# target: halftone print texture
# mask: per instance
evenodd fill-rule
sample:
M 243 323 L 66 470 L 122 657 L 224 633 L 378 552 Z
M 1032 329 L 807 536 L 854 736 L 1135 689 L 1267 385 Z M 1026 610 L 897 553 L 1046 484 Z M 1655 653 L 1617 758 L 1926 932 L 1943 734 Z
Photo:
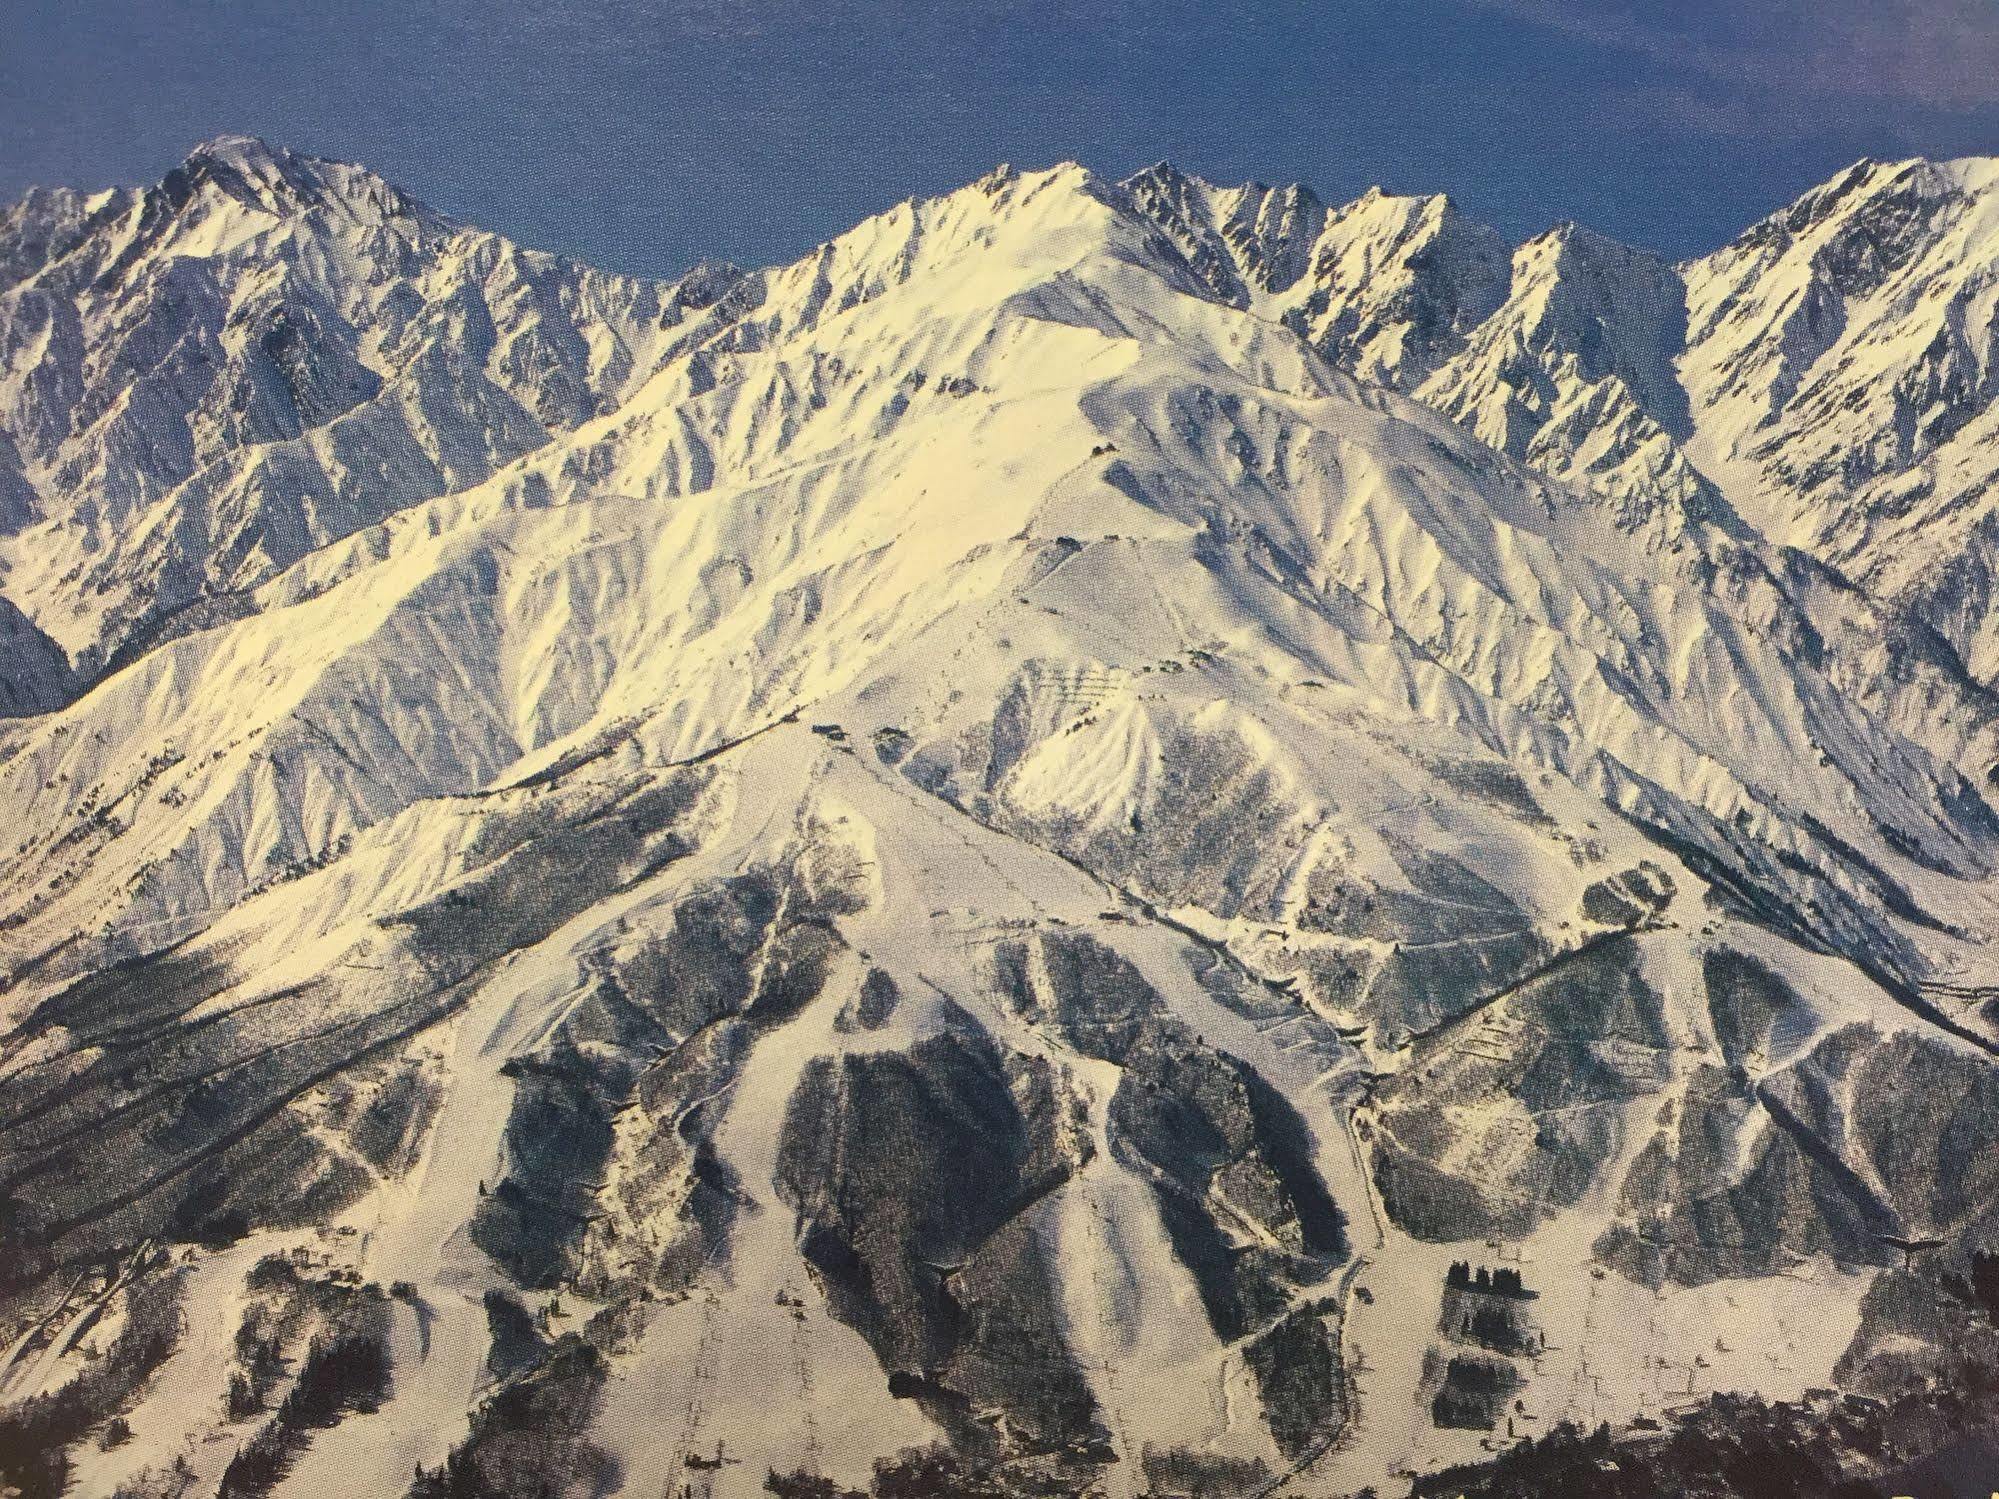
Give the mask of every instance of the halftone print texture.
M 1105 11 L 1099 63 L 1078 55 L 1086 9 L 979 8 L 953 40 L 937 13 L 841 5 L 798 25 L 855 71 L 786 43 L 787 7 L 561 7 L 495 23 L 440 19 L 234 17 L 267 74 L 212 78 L 182 52 L 219 13 L 9 21 L 47 69 L 93 38 L 95 77 L 158 69 L 164 95 L 86 102 L 41 78 L 42 123 L 0 153 L 23 192 L 0 223 L 0 1495 L 170 1499 L 850 1499 L 1984 1496 L 1999 1477 L 1999 160 L 1963 151 L 1985 118 L 1986 18 L 1931 4 L 1843 14 L 1794 43 L 1777 22 L 1493 0 L 1425 31 L 1355 4 L 1334 103 L 1374 78 L 1380 118 L 1347 160 L 1311 144 L 1319 188 L 1194 170 L 1235 151 L 1200 106 L 1129 82 L 1134 59 L 1185 53 L 1177 12 Z M 361 104 L 429 59 L 437 119 L 485 120 L 477 77 L 522 108 L 517 132 L 404 136 L 390 174 L 286 141 L 341 133 L 326 92 L 360 63 L 354 131 L 414 129 Z M 621 174 L 635 124 L 670 113 L 693 141 L 724 78 L 775 112 L 669 204 Z M 1267 63 L 1249 145 L 1311 111 L 1287 80 L 1334 40 L 1325 23 L 1217 7 L 1218 77 Z M 1615 198 L 1592 143 L 1661 134 L 1630 175 L 1656 186 L 1755 107 L 1769 124 L 1701 194 L 1546 227 L 1548 201 Z M 1480 101 L 1414 123 L 1473 37 L 1493 43 L 1493 131 L 1380 188 L 1352 179 L 1398 127 L 1414 163 Z M 1563 152 L 1513 159 L 1500 75 L 1548 88 L 1592 58 L 1602 133 L 1550 118 Z M 101 186 L 162 136 L 110 141 L 109 111 L 209 113 L 261 100 L 144 186 Z M 607 107 L 603 131 L 546 156 L 563 80 Z M 1833 135 L 1919 139 L 1775 188 Z M 938 112 L 926 137 L 865 89 L 900 68 Z M 663 34 L 732 62 L 646 74 Z M 1036 96 L 1039 124 L 980 128 Z M 299 40 L 341 32 L 317 72 Z

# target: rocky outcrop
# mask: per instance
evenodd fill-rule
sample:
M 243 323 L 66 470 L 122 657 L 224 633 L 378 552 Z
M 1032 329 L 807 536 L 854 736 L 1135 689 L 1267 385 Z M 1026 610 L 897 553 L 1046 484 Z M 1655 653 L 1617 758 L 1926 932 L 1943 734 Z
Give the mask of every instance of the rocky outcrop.
M 675 332 L 728 289 L 728 278 L 705 270 L 675 285 L 611 276 L 456 225 L 370 173 L 234 136 L 207 142 L 156 186 L 99 196 L 30 195 L 0 225 L 0 543 L 16 603 L 92 675 L 195 601 L 252 587 L 308 552 L 425 498 L 464 487 L 610 408 L 644 380 Z

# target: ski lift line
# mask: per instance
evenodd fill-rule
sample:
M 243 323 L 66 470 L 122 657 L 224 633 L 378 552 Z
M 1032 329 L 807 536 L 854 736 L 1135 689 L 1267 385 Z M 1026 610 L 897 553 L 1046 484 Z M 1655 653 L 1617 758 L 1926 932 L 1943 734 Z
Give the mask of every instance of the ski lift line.
M 1117 1450 L 1126 1462 L 1132 1461 L 1134 1455 L 1122 1417 L 1123 1394 L 1110 1348 L 1115 1329 L 1110 1296 L 1104 1282 L 1104 1266 L 1112 1254 L 1107 1218 L 1093 1184 L 1084 1176 L 1079 1179 L 1087 1215 L 1088 1232 L 1098 1252 L 1092 1258 L 1091 1277 L 1093 1298 L 1097 1311 L 1101 1367 L 1105 1389 L 1112 1399 L 1101 1404 L 1112 1431 Z
M 802 1318 L 794 1315 L 792 1333 L 794 1371 L 799 1385 L 801 1418 L 806 1440 L 806 1465 L 809 1472 L 818 1476 L 823 1464 L 823 1449 L 816 1408 L 816 1387 L 812 1378 L 807 1340 L 806 1325 Z
M 694 1369 L 689 1381 L 685 1418 L 680 1439 L 676 1446 L 663 1499 L 675 1499 L 676 1487 L 687 1467 L 687 1458 L 693 1453 L 708 1411 L 703 1396 L 704 1389 L 715 1382 L 715 1363 L 719 1353 L 719 1299 L 711 1289 L 704 1296 L 702 1308 L 702 1332 L 697 1345 Z
M 1524 990 L 1538 981 L 1610 943 L 1661 929 L 1657 924 L 1640 924 L 1599 933 L 1572 947 L 1564 949 L 1536 968 L 1476 1001 L 1466 1008 L 1427 1027 L 1410 1032 L 1399 1050 L 1407 1050 L 1422 1042 L 1443 1034 L 1480 1015 L 1490 1007 Z

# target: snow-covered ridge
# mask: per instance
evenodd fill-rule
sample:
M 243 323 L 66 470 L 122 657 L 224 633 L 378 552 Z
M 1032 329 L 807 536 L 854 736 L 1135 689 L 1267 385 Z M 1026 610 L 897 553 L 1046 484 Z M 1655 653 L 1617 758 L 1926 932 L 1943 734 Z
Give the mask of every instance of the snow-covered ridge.
M 445 222 L 366 174 L 231 140 L 199 151 L 172 192 L 37 196 L 8 220 L 4 404 L 27 518 L 6 546 L 14 718 L 0 727 L 0 803 L 15 813 L 0 899 L 0 1403 L 49 1394 L 69 1421 L 37 1456 L 89 1493 L 324 1492 L 761 1493 L 766 1474 L 909 1489 L 909 1447 L 1007 1494 L 1357 1492 L 1567 1421 L 1628 1423 L 1712 1390 L 1894 1392 L 1954 1359 L 1947 1282 L 1998 1235 L 1997 703 L 1945 637 L 1766 526 L 1705 438 L 1694 356 L 1725 324 L 1692 272 L 1565 225 L 1512 254 L 1440 200 L 1216 189 L 1160 167 L 1120 186 L 1076 166 L 1012 170 L 874 216 L 787 266 L 649 284 L 593 273 Z M 1897 209 L 1843 294 L 1887 284 L 1916 251 Z M 1781 233 L 1814 236 L 1869 197 L 1867 173 Z
M 1158 166 L 1128 183 L 1140 205 L 1162 221 L 1221 296 L 1297 324 L 1333 360 L 1369 378 L 1411 390 L 1502 449 L 1604 496 L 1625 525 L 1672 541 L 1685 514 L 1716 518 L 1733 510 L 1776 542 L 1800 547 L 1944 636 L 1982 680 L 1993 676 L 1995 624 L 1991 571 L 1994 254 L 1999 235 L 1992 159 L 1860 163 L 1714 253 L 1677 267 L 1579 228 L 1561 226 L 1519 248 L 1507 273 L 1489 232 L 1466 227 L 1438 238 L 1454 217 L 1442 200 L 1368 197 L 1330 214 L 1303 189 L 1219 189 Z M 1342 278 L 1321 271 L 1355 259 L 1364 293 L 1341 293 Z M 1342 233 L 1388 213 L 1393 233 Z
M 1410 389 L 1459 348 L 1470 330 L 1496 309 L 1505 292 L 1505 246 L 1496 232 L 1465 218 L 1445 196 L 1398 197 L 1373 189 L 1344 207 L 1328 208 L 1305 186 L 1218 188 L 1161 162 L 1121 184 L 1141 210 L 1159 223 L 1219 297 L 1291 324 L 1334 362 L 1369 380 Z
M 678 327 L 725 291 L 730 275 L 705 270 L 674 286 L 611 276 L 453 224 L 365 169 L 296 155 L 244 137 L 207 142 L 156 186 L 95 195 L 31 194 L 0 224 L 0 559 L 7 595 L 89 673 L 143 643 L 170 614 L 206 597 L 240 592 L 317 546 L 429 496 L 465 487 L 613 405 L 651 370 Z
M 1978 158 L 1948 162 L 1863 162 L 1715 254 L 1686 266 L 1692 332 L 1682 369 L 1699 433 L 1698 455 L 1744 511 L 1775 538 L 1805 547 L 1944 632 L 1983 679 L 1996 669 L 1994 601 L 1986 560 L 1992 528 L 1995 307 L 1999 305 L 1999 161 Z

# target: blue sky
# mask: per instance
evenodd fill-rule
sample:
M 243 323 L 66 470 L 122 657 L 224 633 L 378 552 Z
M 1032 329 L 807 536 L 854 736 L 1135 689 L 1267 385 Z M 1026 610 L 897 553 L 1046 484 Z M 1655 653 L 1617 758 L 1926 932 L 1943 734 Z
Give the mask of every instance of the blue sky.
M 1860 155 L 1999 153 L 1999 0 L 995 0 L 958 4 L 878 0 L 588 0 L 502 5 L 483 0 L 7 0 L 0 7 L 0 198 L 39 182 L 90 186 L 155 179 L 200 138 L 232 130 L 371 165 L 440 208 L 517 238 L 621 269 L 667 274 L 707 254 L 756 263 L 786 259 L 899 198 L 954 188 L 1003 159 L 1031 166 L 1071 157 L 1118 176 L 1162 157 L 1222 181 L 1303 179 L 1336 202 L 1379 182 L 1396 191 L 1442 191 L 1518 239 L 1565 217 L 1677 255 L 1708 248 Z

